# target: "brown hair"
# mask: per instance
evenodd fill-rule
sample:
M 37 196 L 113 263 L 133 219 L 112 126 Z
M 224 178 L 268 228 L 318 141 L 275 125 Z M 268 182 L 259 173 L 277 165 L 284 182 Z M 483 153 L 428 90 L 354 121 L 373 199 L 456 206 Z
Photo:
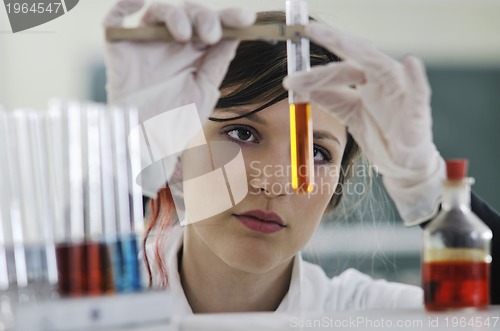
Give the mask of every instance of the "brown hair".
M 263 41 L 246 41 L 240 43 L 235 56 L 219 89 L 226 92 L 218 101 L 216 108 L 224 108 L 247 105 L 265 104 L 250 113 L 254 113 L 284 99 L 288 96 L 288 92 L 283 88 L 282 83 L 287 74 L 287 54 L 285 42 L 270 43 Z M 148 236 L 154 228 L 159 235 L 155 236 L 154 243 L 154 258 L 159 267 L 161 278 L 160 286 L 164 287 L 168 286 L 167 274 L 161 252 L 163 251 L 163 235 L 174 224 L 176 217 L 170 190 L 167 186 L 158 192 L 158 197 L 150 202 L 150 209 L 149 222 L 143 245 L 145 261 L 149 274 L 150 286 L 152 282 L 152 276 L 150 264 L 145 249 Z M 332 211 L 339 203 L 343 193 L 342 188 L 346 180 L 350 177 L 353 166 L 359 153 L 359 147 L 347 131 L 347 141 L 341 162 L 341 168 L 339 182 L 326 211 Z M 312 66 L 341 61 L 338 56 L 311 42 L 310 47 L 310 60 Z M 256 24 L 285 23 L 285 13 L 276 11 L 258 13 Z M 210 117 L 211 120 L 220 121 L 222 120 Z M 226 120 L 234 120 L 234 117 Z

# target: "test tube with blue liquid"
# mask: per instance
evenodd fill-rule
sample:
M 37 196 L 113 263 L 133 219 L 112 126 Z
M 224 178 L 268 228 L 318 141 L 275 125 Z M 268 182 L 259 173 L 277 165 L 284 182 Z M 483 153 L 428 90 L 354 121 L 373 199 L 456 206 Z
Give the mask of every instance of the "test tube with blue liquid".
M 112 258 L 116 291 L 120 293 L 141 291 L 142 287 L 140 274 L 138 244 L 137 240 L 142 230 L 142 195 L 133 177 L 134 167 L 140 166 L 137 141 L 128 139 L 129 132 L 138 125 L 137 111 L 131 110 L 125 111 L 117 108 L 108 109 L 112 130 L 112 147 L 113 167 L 115 210 L 115 229 L 110 231 L 115 232 L 115 239 L 112 243 Z M 112 222 L 107 222 L 112 229 Z
M 140 142 L 137 136 L 131 134 L 139 125 L 139 117 L 137 109 L 128 109 L 125 113 L 125 122 L 126 134 L 128 169 L 128 181 L 130 208 L 131 242 L 129 251 L 131 256 L 129 259 L 130 260 L 132 279 L 131 286 L 125 287 L 125 291 L 134 290 L 132 291 L 142 290 L 143 286 L 141 276 L 139 255 L 138 250 L 139 242 L 142 242 L 144 234 L 144 216 L 142 188 L 137 182 L 135 175 L 140 173 L 141 168 L 141 151 Z

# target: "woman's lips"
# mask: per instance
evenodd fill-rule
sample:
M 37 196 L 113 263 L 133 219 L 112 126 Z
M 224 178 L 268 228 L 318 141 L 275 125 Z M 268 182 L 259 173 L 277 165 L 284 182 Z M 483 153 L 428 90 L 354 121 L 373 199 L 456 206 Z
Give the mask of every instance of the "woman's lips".
M 240 214 L 234 214 L 235 217 L 245 226 L 251 230 L 266 234 L 273 233 L 283 230 L 286 226 L 284 222 L 278 214 L 272 212 L 268 212 L 261 210 L 253 210 Z

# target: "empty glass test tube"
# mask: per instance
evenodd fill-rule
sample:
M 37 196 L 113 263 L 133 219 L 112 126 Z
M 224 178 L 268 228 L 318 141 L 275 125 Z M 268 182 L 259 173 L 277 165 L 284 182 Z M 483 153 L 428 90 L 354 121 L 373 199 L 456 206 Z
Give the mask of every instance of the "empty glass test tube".
M 6 117 L 2 130 L 5 134 L 5 138 L 6 154 L 5 153 L 7 171 L 5 187 L 8 195 L 6 203 L 9 217 L 4 224 L 6 231 L 8 245 L 7 250 L 8 261 L 9 273 L 15 277 L 13 292 L 14 296 L 12 297 L 14 306 L 20 302 L 34 301 L 34 294 L 28 290 L 28 280 L 27 261 L 25 251 L 23 225 L 23 220 L 22 193 L 20 179 L 21 173 L 19 167 L 17 155 L 18 143 L 16 136 L 16 132 L 15 123 L 11 115 Z
M 31 191 L 28 187 L 25 193 L 25 200 L 29 205 L 31 196 L 34 200 L 32 204 L 38 216 L 30 223 L 37 222 L 41 228 L 42 246 L 43 275 L 45 282 L 45 289 L 44 298 L 55 298 L 57 293 L 57 288 L 58 278 L 53 226 L 54 226 L 53 208 L 50 203 L 48 163 L 46 150 L 45 119 L 44 111 L 30 111 L 27 113 L 28 127 L 24 130 L 29 132 L 29 140 L 27 143 L 30 147 L 30 157 L 32 164 L 33 181 Z
M 37 143 L 42 143 L 38 138 L 34 129 L 38 128 L 38 112 L 31 110 L 17 110 L 7 114 L 0 114 L 0 147 L 2 158 L 0 168 L 3 177 L 1 197 L 1 253 L 0 262 L 4 271 L 2 279 L 3 286 L 2 305 L 8 297 L 10 306 L 13 310 L 17 304 L 29 303 L 52 298 L 55 294 L 55 286 L 57 282 L 57 272 L 55 264 L 55 255 L 51 232 L 51 218 L 44 202 L 48 195 L 43 181 L 46 177 L 40 157 L 43 152 L 39 150 Z
M 291 159 L 291 168 L 292 186 L 295 191 L 299 193 L 306 193 L 311 192 L 314 188 L 314 170 L 312 130 L 312 115 L 308 95 L 300 95 L 293 90 L 289 90 L 290 118 L 290 137 Z M 289 75 L 299 71 L 310 70 L 309 39 L 302 36 L 297 36 L 297 38 L 287 40 L 287 66 Z M 308 22 L 308 13 L 306 0 L 286 0 L 286 25 L 306 25 Z
M 17 288 L 15 271 L 12 229 L 10 201 L 10 186 L 8 178 L 9 173 L 7 158 L 6 160 L 8 139 L 6 133 L 7 129 L 7 113 L 0 108 L 0 155 L 5 156 L 0 158 L 0 175 L 2 179 L 0 186 L 0 319 L 8 328 L 13 322 L 14 315 L 13 307 L 17 301 Z

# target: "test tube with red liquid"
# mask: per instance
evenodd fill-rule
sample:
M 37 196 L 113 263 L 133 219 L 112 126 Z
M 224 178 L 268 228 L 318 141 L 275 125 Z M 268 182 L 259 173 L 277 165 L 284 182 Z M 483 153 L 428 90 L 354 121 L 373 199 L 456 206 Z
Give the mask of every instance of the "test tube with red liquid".
M 99 139 L 101 134 L 100 127 L 100 114 L 104 110 L 94 105 L 83 105 L 76 102 L 54 101 L 49 109 L 47 124 L 48 134 L 50 178 L 55 213 L 54 217 L 56 224 L 54 231 L 55 235 L 59 282 L 58 286 L 59 294 L 64 297 L 94 296 L 113 292 L 112 273 L 108 249 L 103 236 L 102 195 L 100 149 Z

